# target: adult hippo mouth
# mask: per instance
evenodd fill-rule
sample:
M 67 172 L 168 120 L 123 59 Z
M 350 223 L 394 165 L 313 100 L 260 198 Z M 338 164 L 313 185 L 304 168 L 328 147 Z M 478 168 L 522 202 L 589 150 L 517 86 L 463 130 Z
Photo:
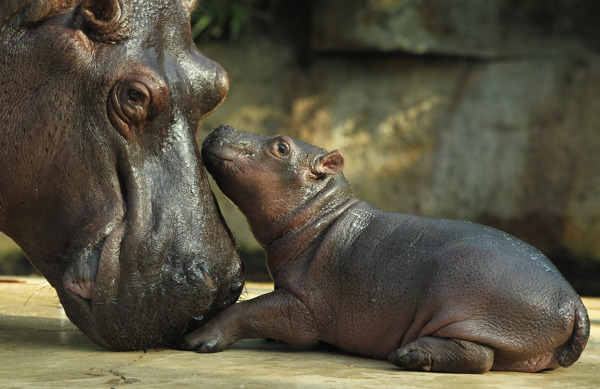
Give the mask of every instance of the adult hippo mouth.
M 215 314 L 237 300 L 243 285 L 243 275 L 232 237 L 219 218 L 211 220 L 209 212 L 190 213 L 173 203 L 192 204 L 195 199 L 173 192 L 171 201 L 154 199 L 151 191 L 139 190 L 145 186 L 138 182 L 129 186 L 130 207 L 125 200 L 111 212 L 107 212 L 109 220 L 101 229 L 92 224 L 88 230 L 95 230 L 95 238 L 87 239 L 80 235 L 89 228 L 81 229 L 69 246 L 62 261 L 36 264 L 55 288 L 67 315 L 79 328 L 98 344 L 107 348 L 119 350 L 172 346 L 181 336 L 207 321 Z M 201 205 L 215 206 L 210 191 L 203 200 L 196 200 L 196 206 L 190 205 L 191 210 Z M 193 186 L 195 175 L 185 175 L 189 179 L 185 186 Z M 207 240 L 212 237 L 214 241 L 207 245 Z M 62 269 L 50 269 L 52 264 Z
M 55 288 L 69 318 L 84 332 L 97 343 L 107 348 L 121 350 L 172 346 L 181 336 L 207 321 L 218 312 L 236 301 L 243 287 L 242 271 L 231 234 L 224 224 L 212 195 L 207 189 L 205 177 L 193 140 L 173 143 L 164 150 L 171 149 L 170 162 L 185 157 L 189 172 L 174 174 L 168 166 L 163 174 L 152 173 L 163 169 L 161 160 L 155 164 L 147 160 L 142 168 L 134 164 L 120 162 L 117 185 L 121 196 L 120 202 L 117 197 L 112 209 L 78 232 L 70 244 L 63 261 L 62 280 L 48 279 Z M 124 152 L 121 157 L 135 161 L 136 155 Z M 93 232 L 90 239 L 83 238 L 87 231 Z M 189 191 L 172 190 L 183 187 Z M 160 195 L 164 191 L 169 195 Z
M 67 311 L 79 311 L 73 320 L 78 322 L 78 326 L 91 338 L 100 345 L 107 348 L 113 348 L 111 342 L 107 341 L 95 324 L 94 315 L 103 304 L 101 297 L 101 289 L 96 288 L 97 275 L 101 264 L 114 263 L 126 228 L 126 224 L 123 220 L 113 230 L 90 249 L 86 249 L 80 255 L 73 258 L 65 271 L 63 279 L 64 290 L 57 286 L 56 290 L 60 297 L 61 302 Z M 102 274 L 106 274 L 103 270 Z
M 106 241 L 109 236 L 113 236 L 112 242 L 122 240 L 122 234 L 119 238 L 114 236 L 125 229 L 120 227 L 119 231 L 113 231 L 107 236 L 103 238 L 95 245 L 89 251 L 87 250 L 81 254 L 69 264 L 64 276 L 64 280 L 65 288 L 83 299 L 89 301 L 91 306 L 93 298 L 95 282 L 99 264 L 104 252 L 103 250 Z M 108 255 L 104 253 L 104 258 Z M 117 242 L 112 244 L 118 245 Z
M 218 107 L 228 92 L 228 76 L 220 66 L 200 54 L 191 38 L 189 19 L 195 0 L 80 0 L 56 1 L 16 0 L 0 4 L 0 84 L 5 90 L 0 96 L 0 159 L 5 164 L 0 171 L 0 229 L 18 243 L 34 265 L 55 289 L 69 319 L 94 341 L 105 348 L 121 350 L 172 346 L 186 333 L 237 300 L 243 285 L 243 273 L 233 239 L 224 222 L 209 186 L 196 141 L 201 121 Z

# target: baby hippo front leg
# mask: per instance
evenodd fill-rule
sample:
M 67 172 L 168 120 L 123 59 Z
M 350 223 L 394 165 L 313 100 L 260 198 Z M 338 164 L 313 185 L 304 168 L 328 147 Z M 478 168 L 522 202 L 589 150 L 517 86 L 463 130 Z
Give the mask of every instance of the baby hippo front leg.
M 290 292 L 283 290 L 277 290 L 248 301 L 238 303 L 226 309 L 205 325 L 189 334 L 181 341 L 180 348 L 190 350 L 194 349 L 198 352 L 220 352 L 240 339 L 261 338 L 270 338 L 292 343 L 308 343 L 317 339 L 317 332 L 313 318 L 304 304 Z

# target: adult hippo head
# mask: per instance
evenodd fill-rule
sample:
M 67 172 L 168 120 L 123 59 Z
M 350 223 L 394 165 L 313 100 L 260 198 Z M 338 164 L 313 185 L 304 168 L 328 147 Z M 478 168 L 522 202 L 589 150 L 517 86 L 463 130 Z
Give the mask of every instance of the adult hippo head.
M 243 279 L 239 258 L 211 194 L 194 136 L 202 120 L 220 104 L 228 90 L 228 79 L 221 67 L 199 54 L 190 36 L 189 15 L 196 0 L 3 0 L 0 6 L 0 208 L 0 229 L 13 239 L 56 290 L 69 318 L 95 342 L 110 349 L 131 349 L 168 346 L 185 333 L 235 301 L 242 288 Z

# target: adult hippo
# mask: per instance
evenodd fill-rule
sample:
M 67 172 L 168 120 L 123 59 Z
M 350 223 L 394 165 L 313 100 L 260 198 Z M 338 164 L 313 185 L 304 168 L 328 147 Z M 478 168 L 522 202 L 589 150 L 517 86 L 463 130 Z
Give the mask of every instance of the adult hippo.
M 134 349 L 167 346 L 236 300 L 244 281 L 239 259 L 208 185 L 194 136 L 202 120 L 221 103 L 228 91 L 228 77 L 221 67 L 199 54 L 190 35 L 189 14 L 196 0 L 2 0 L 0 8 L 0 229 L 15 241 L 55 289 L 69 318 L 96 343 L 110 349 Z

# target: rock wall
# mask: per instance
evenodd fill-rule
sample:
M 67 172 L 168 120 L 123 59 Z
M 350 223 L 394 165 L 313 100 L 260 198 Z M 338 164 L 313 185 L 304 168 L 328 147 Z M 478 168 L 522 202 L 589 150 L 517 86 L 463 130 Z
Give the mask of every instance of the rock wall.
M 329 149 L 340 149 L 347 158 L 346 174 L 358 197 L 374 202 L 386 210 L 430 216 L 466 219 L 502 228 L 541 249 L 557 264 L 581 293 L 600 295 L 600 282 L 594 271 L 600 271 L 600 28 L 596 19 L 600 12 L 600 2 L 593 0 L 321 0 L 317 1 L 289 0 L 279 3 L 270 25 L 261 25 L 239 42 L 216 42 L 199 45 L 202 52 L 221 63 L 229 72 L 232 87 L 225 103 L 203 123 L 201 139 L 217 124 L 228 123 L 240 129 L 271 135 L 281 132 Z M 250 278 L 265 278 L 264 259 L 241 214 L 216 191 L 225 216 L 243 250 Z M 258 260 L 247 253 L 258 253 Z
M 476 1 L 325 0 L 314 3 L 304 24 L 278 17 L 278 23 L 265 33 L 254 33 L 238 43 L 216 43 L 200 46 L 203 52 L 223 65 L 231 76 L 231 91 L 227 101 L 203 124 L 204 133 L 223 122 L 241 129 L 266 134 L 284 133 L 329 149 L 340 149 L 348 159 L 345 173 L 360 198 L 370 200 L 386 210 L 423 215 L 467 219 L 499 227 L 535 245 L 552 258 L 566 274 L 575 269 L 586 271 L 600 262 L 600 58 L 594 44 L 599 29 L 591 27 L 596 3 L 581 1 L 554 1 L 546 8 L 547 2 L 502 0 Z M 242 245 L 247 251 L 257 247 L 247 230 L 242 216 L 221 198 L 225 216 Z M 580 284 L 583 290 L 598 283 L 594 279 Z M 311 26 L 308 32 L 301 26 Z
M 436 53 L 448 55 L 494 58 L 512 56 L 554 54 L 559 50 L 570 52 L 586 47 L 598 47 L 599 32 L 595 20 L 600 11 L 600 4 L 594 0 L 364 0 L 325 0 L 315 2 L 312 23 L 313 47 L 318 51 L 382 51 L 386 52 L 403 51 L 418 54 Z

